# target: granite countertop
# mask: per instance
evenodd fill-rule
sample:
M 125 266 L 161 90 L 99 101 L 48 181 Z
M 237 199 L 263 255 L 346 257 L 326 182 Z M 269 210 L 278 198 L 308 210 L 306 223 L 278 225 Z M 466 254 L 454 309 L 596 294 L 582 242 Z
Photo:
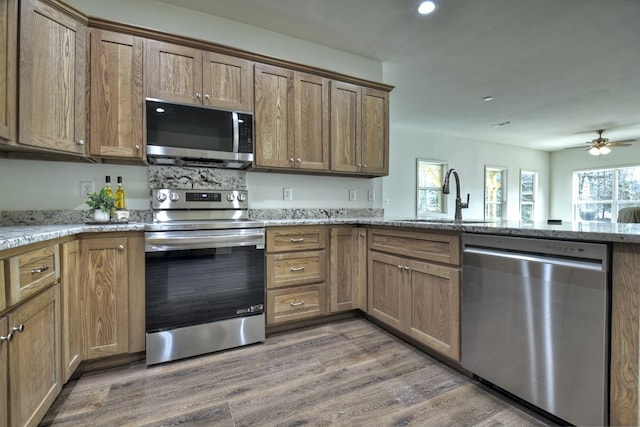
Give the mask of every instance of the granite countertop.
M 529 237 L 610 242 L 640 243 L 640 224 L 580 223 L 565 223 L 558 225 L 549 225 L 545 223 L 523 224 L 516 221 L 507 221 L 486 223 L 481 220 L 474 222 L 467 220 L 462 223 L 443 222 L 437 219 L 432 221 L 397 218 L 370 217 L 362 218 L 350 218 L 288 219 L 264 220 L 266 226 L 304 225 L 330 225 L 349 224 L 372 225 L 424 229 L 457 231 L 464 232 Z M 84 233 L 126 231 L 145 231 L 145 222 L 135 222 L 133 223 L 97 225 L 90 224 L 32 225 L 0 227 L 0 251 L 33 243 Z

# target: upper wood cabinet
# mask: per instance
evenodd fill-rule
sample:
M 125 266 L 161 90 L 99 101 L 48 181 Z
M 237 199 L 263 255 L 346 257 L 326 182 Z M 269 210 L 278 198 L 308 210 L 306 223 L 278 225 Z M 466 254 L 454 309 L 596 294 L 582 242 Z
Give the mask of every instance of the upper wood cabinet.
M 388 92 L 359 86 L 347 83 L 331 81 L 331 171 L 376 176 L 388 175 L 389 129 L 389 103 Z
M 128 35 L 93 29 L 90 34 L 91 39 L 90 62 L 91 83 L 90 88 L 90 153 L 94 156 L 145 161 L 145 152 L 143 138 L 143 39 Z
M 85 155 L 86 127 L 86 64 L 87 60 L 86 37 L 87 29 L 84 24 L 50 6 L 36 0 L 23 0 L 21 4 L 20 17 L 20 62 L 19 85 L 19 143 L 23 145 L 48 149 L 66 153 Z
M 226 55 L 153 40 L 145 40 L 145 93 L 147 97 L 176 102 L 209 106 L 244 111 L 252 111 L 253 100 L 251 83 L 253 79 L 252 62 Z
M 327 78 L 263 64 L 255 64 L 255 134 L 256 167 L 315 170 L 328 170 L 329 164 L 329 86 Z
M 17 30 L 17 0 L 0 0 L 0 143 L 14 140 L 15 136 L 16 120 L 16 86 Z

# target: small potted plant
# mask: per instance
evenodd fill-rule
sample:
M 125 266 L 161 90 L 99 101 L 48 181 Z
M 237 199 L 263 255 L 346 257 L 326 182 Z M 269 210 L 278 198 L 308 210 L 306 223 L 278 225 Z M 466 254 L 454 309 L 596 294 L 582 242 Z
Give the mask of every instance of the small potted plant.
M 86 203 L 91 209 L 93 213 L 95 222 L 109 222 L 111 215 L 115 209 L 115 201 L 103 187 L 99 192 L 93 192 L 89 193 Z

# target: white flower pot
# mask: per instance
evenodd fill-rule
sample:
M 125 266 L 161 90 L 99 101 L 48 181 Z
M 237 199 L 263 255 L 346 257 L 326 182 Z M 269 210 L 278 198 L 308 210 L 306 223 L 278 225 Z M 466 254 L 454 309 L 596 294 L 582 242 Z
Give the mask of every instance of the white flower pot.
M 94 212 L 94 221 L 97 222 L 109 222 L 110 218 L 110 212 L 106 212 L 96 209 Z

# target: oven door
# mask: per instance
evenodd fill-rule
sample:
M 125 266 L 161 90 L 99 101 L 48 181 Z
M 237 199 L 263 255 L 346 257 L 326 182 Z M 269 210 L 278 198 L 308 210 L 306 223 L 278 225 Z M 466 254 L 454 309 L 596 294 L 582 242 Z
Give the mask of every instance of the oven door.
M 264 229 L 246 230 L 219 230 L 152 232 L 146 234 L 147 250 L 145 256 L 146 284 L 146 329 L 147 333 L 219 321 L 238 317 L 262 314 L 264 310 L 265 293 L 264 282 Z

